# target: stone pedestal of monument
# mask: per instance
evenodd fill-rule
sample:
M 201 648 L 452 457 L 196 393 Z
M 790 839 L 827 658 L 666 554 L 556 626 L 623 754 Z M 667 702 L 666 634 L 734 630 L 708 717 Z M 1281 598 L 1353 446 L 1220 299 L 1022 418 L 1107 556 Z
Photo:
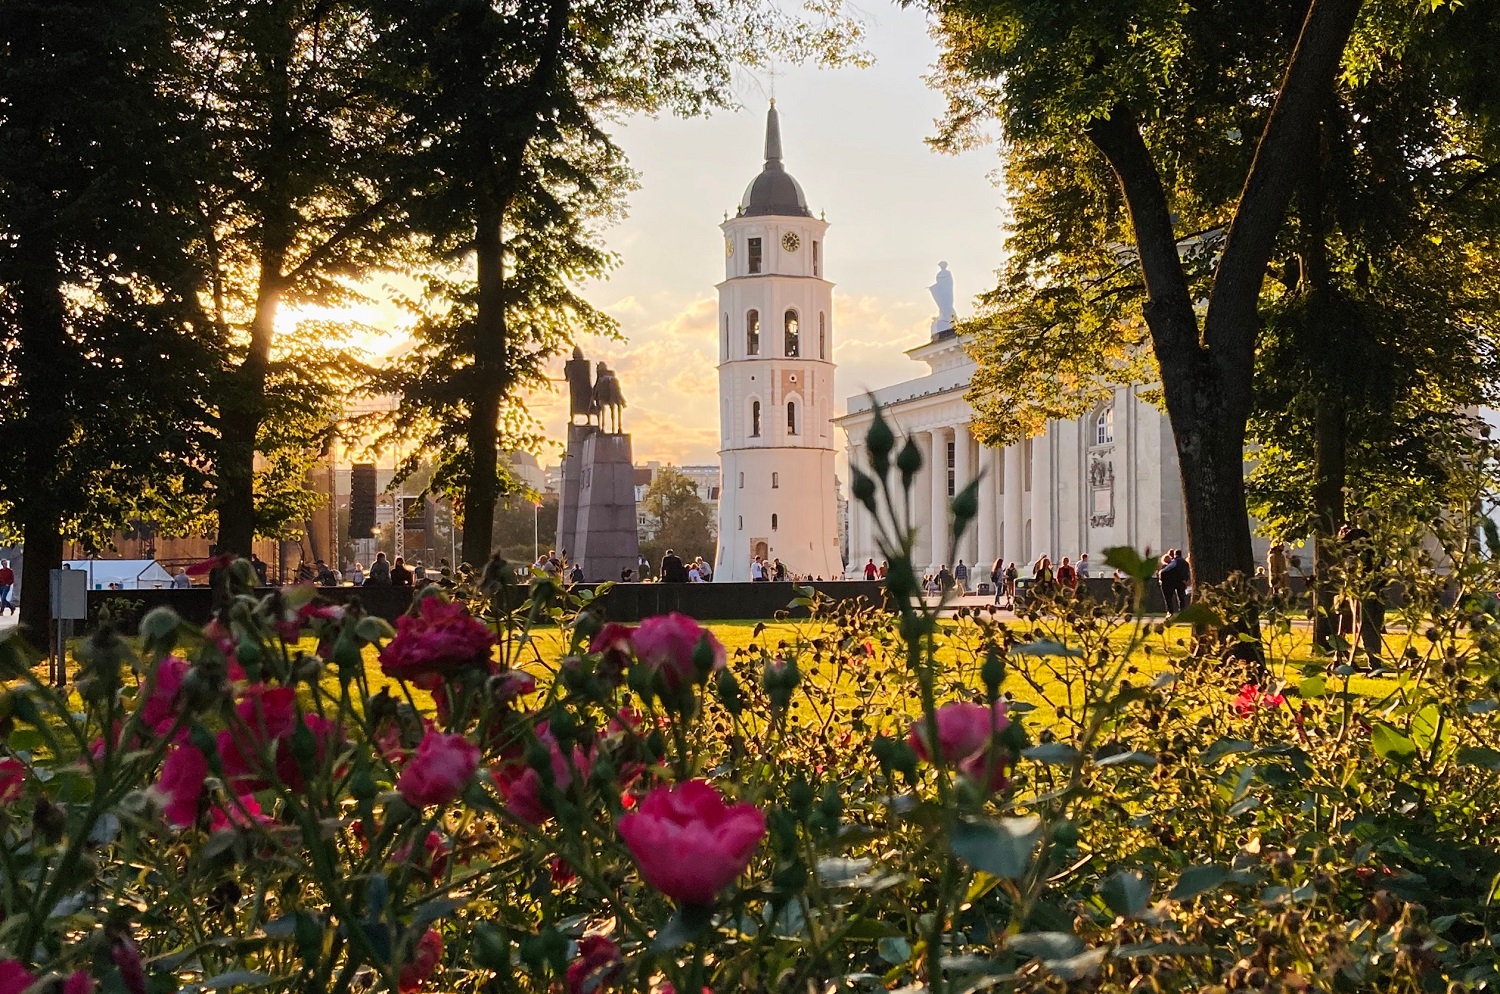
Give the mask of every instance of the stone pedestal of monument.
M 623 568 L 635 569 L 638 565 L 639 547 L 631 440 L 630 435 L 608 433 L 593 425 L 569 425 L 568 449 L 564 457 L 558 531 L 559 548 L 571 562 L 580 563 L 587 581 L 619 580 Z

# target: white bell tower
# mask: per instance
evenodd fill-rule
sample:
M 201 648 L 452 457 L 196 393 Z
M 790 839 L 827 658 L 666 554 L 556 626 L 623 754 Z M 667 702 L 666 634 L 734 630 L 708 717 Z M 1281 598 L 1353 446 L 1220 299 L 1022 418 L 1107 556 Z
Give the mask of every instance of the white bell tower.
M 751 580 L 751 563 L 758 554 L 768 563 L 778 557 L 792 574 L 835 579 L 844 574 L 837 539 L 833 415 L 834 388 L 832 286 L 823 276 L 825 222 L 811 215 L 801 187 L 783 167 L 779 122 L 773 99 L 768 112 L 763 170 L 749 185 L 734 217 L 723 222 L 727 269 L 719 290 L 721 477 L 715 581 L 740 582 Z

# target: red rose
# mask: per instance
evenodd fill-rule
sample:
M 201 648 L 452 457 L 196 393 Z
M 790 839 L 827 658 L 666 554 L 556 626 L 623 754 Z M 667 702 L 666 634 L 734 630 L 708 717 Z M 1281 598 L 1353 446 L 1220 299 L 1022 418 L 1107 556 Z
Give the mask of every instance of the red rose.
M 535 769 L 516 763 L 506 763 L 491 770 L 497 790 L 501 796 L 506 810 L 511 816 L 524 823 L 535 826 L 541 825 L 551 818 L 551 812 L 542 801 L 540 776 Z
M 185 677 L 192 667 L 186 659 L 173 655 L 168 655 L 157 661 L 150 695 L 141 702 L 138 714 L 141 725 L 157 736 L 165 736 L 176 722 L 178 697 Z
M 476 771 L 481 751 L 460 734 L 445 734 L 429 730 L 420 744 L 416 753 L 403 769 L 397 780 L 396 788 L 402 797 L 415 807 L 446 803 L 459 796 Z
M 316 760 L 321 761 L 330 743 L 337 740 L 339 731 L 337 724 L 316 714 L 298 715 L 294 690 L 289 687 L 268 688 L 258 685 L 251 688 L 235 710 L 242 726 L 219 733 L 218 745 L 226 775 L 235 780 L 240 788 L 259 789 L 270 786 L 272 769 L 278 782 L 294 790 L 305 787 L 305 778 L 292 752 L 290 739 L 303 724 L 310 730 L 317 745 Z M 274 764 L 268 769 L 265 759 L 269 754 Z
M 0 961 L 0 994 L 20 994 L 36 982 L 36 977 L 25 969 L 24 965 L 19 960 L 11 959 Z
M 397 635 L 380 651 L 381 671 L 392 678 L 411 679 L 426 675 L 449 676 L 468 666 L 488 663 L 491 649 L 498 640 L 487 625 L 470 615 L 462 603 L 446 601 L 435 595 L 421 599 L 418 616 L 404 615 L 397 621 Z
M 442 957 L 443 945 L 440 935 L 434 930 L 429 928 L 419 940 L 410 957 L 400 968 L 398 981 L 399 991 L 403 994 L 410 994 L 420 989 L 435 971 Z
M 424 843 L 424 859 L 416 860 L 412 859 L 412 845 L 408 843 L 395 851 L 391 858 L 397 864 L 411 863 L 415 869 L 434 880 L 440 880 L 446 873 L 450 851 L 440 834 L 435 831 L 429 831 Z
M 119 969 L 126 989 L 131 994 L 148 994 L 147 978 L 143 962 L 138 949 L 132 938 L 126 934 L 116 939 L 111 949 L 111 958 Z
M 579 956 L 568 967 L 566 973 L 566 985 L 568 994 L 590 994 L 610 987 L 624 970 L 624 959 L 619 947 L 609 938 L 598 935 L 587 935 L 579 941 Z
M 67 977 L 62 984 L 61 994 L 92 994 L 96 985 L 94 979 L 85 971 L 79 970 Z
M 713 634 L 693 619 L 677 612 L 645 619 L 631 636 L 631 644 L 640 663 L 660 673 L 669 687 L 696 681 L 698 677 L 694 657 L 699 645 L 705 642 L 711 655 L 711 670 L 723 669 L 727 660 L 725 648 Z
M 179 745 L 172 748 L 164 761 L 160 776 L 153 790 L 163 800 L 164 815 L 169 825 L 179 829 L 193 826 L 197 822 L 205 781 L 209 773 L 208 761 L 199 749 L 191 745 Z
M 237 796 L 237 801 L 215 804 L 210 812 L 211 830 L 215 832 L 231 828 L 247 828 L 253 825 L 271 823 L 272 819 L 264 814 L 255 797 L 251 794 L 243 794 Z
M 1011 756 L 994 742 L 994 736 L 1008 727 L 1006 701 L 998 700 L 990 707 L 968 702 L 953 702 L 938 708 L 935 715 L 937 732 L 935 744 L 925 718 L 914 722 L 907 741 L 922 760 L 930 762 L 939 761 L 948 768 L 956 770 L 975 783 L 992 792 L 1000 790 L 1007 786 Z
M 233 563 L 236 557 L 232 554 L 224 554 L 195 563 L 187 567 L 184 571 L 188 576 L 193 576 L 209 574 L 216 570 L 224 568 Z
M 23 794 L 27 771 L 24 763 L 14 757 L 8 757 L 0 760 L 0 804 L 8 804 L 14 801 Z
M 658 787 L 646 795 L 638 810 L 619 819 L 618 830 L 635 859 L 645 880 L 664 894 L 682 903 L 711 904 L 716 894 L 744 870 L 766 829 L 764 814 L 751 804 L 726 805 L 720 795 L 705 781 L 691 780 L 672 787 Z

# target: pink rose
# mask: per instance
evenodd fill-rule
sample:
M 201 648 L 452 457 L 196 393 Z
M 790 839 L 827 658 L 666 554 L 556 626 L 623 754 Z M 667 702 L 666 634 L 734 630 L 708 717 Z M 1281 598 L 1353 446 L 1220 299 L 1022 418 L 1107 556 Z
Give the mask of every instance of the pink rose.
M 932 749 L 931 737 L 924 718 L 914 722 L 907 741 L 922 760 L 931 762 L 935 751 L 946 766 L 952 767 L 988 746 L 993 735 L 1008 727 L 1005 701 L 997 700 L 991 709 L 979 704 L 964 702 L 953 702 L 938 708 L 935 715 L 937 730 L 937 750 Z
M 415 807 L 447 803 L 459 796 L 476 771 L 481 751 L 461 734 L 445 734 L 429 730 L 420 744 L 416 753 L 403 769 L 397 780 L 396 788 L 402 797 Z
M 696 681 L 698 676 L 693 657 L 699 645 L 706 640 L 712 659 L 711 670 L 723 669 L 727 660 L 725 648 L 711 632 L 686 615 L 674 613 L 644 619 L 631 637 L 631 642 L 640 663 L 662 674 L 668 687 Z
M 148 983 L 143 961 L 135 943 L 129 935 L 120 935 L 111 947 L 111 958 L 119 969 L 126 989 L 131 994 L 148 994 Z
M 36 977 L 25 969 L 23 964 L 19 960 L 7 959 L 0 962 L 0 994 L 20 994 L 36 982 Z
M 1238 697 L 1234 700 L 1233 705 L 1240 717 L 1246 717 L 1263 707 L 1275 708 L 1281 706 L 1284 702 L 1283 695 L 1268 692 L 1263 692 L 1254 684 L 1245 684 L 1241 689 Z
M 624 969 L 624 960 L 620 948 L 609 938 L 599 935 L 588 935 L 579 940 L 579 956 L 566 969 L 566 985 L 568 994 L 591 994 L 612 986 Z
M 691 780 L 672 787 L 659 787 L 648 793 L 636 811 L 619 819 L 618 830 L 635 859 L 645 880 L 664 894 L 682 903 L 710 904 L 717 893 L 744 870 L 766 829 L 764 814 L 751 804 L 726 805 L 716 790 L 702 780 Z
M 321 762 L 330 743 L 338 739 L 339 730 L 336 724 L 316 714 L 298 715 L 293 688 L 254 686 L 235 709 L 242 726 L 219 733 L 218 746 L 226 775 L 237 781 L 237 786 L 260 789 L 271 785 L 269 774 L 273 768 L 276 780 L 295 791 L 305 787 L 305 778 L 291 750 L 290 739 L 303 724 L 312 732 L 317 748 L 316 760 Z M 263 757 L 272 753 L 273 766 L 268 770 Z
M 209 773 L 208 761 L 199 749 L 191 745 L 179 745 L 172 748 L 164 761 L 160 776 L 153 790 L 163 800 L 164 815 L 169 825 L 179 829 L 193 826 L 197 822 L 205 781 Z
M 493 768 L 492 773 L 496 788 L 501 797 L 507 812 L 518 820 L 529 825 L 538 826 L 550 819 L 551 813 L 541 799 L 541 777 L 534 768 L 517 763 L 509 763 Z
M 86 971 L 78 970 L 63 980 L 61 994 L 92 994 L 97 983 Z
M 468 666 L 489 664 L 490 649 L 498 640 L 487 625 L 470 615 L 463 603 L 446 601 L 435 595 L 420 600 L 418 616 L 404 615 L 397 621 L 397 634 L 381 651 L 379 657 L 382 670 L 387 676 L 400 679 L 412 679 L 423 676 L 449 676 Z
M 392 853 L 392 861 L 398 864 L 412 864 L 413 868 L 434 880 L 440 880 L 446 873 L 450 851 L 440 834 L 430 830 L 424 843 L 424 859 L 413 860 L 412 855 L 412 845 L 409 843 Z
M 254 825 L 271 823 L 272 819 L 264 814 L 254 795 L 250 794 L 237 795 L 237 802 L 226 802 L 214 805 L 210 812 L 211 831 L 216 832 L 231 828 L 247 828 Z
M 14 801 L 22 795 L 24 791 L 26 776 L 26 765 L 18 759 L 11 757 L 0 759 L 0 804 L 8 804 Z
M 216 570 L 225 568 L 232 564 L 236 557 L 232 554 L 227 553 L 189 565 L 184 571 L 188 576 L 196 576 L 209 574 Z
M 151 694 L 141 702 L 138 713 L 141 725 L 157 736 L 165 736 L 175 723 L 178 711 L 178 696 L 185 677 L 192 667 L 186 659 L 173 655 L 169 655 L 160 659 L 156 664 Z
M 444 945 L 438 932 L 429 928 L 423 935 L 413 950 L 410 958 L 402 964 L 399 972 L 398 985 L 401 994 L 411 994 L 419 989 L 432 976 L 441 960 Z

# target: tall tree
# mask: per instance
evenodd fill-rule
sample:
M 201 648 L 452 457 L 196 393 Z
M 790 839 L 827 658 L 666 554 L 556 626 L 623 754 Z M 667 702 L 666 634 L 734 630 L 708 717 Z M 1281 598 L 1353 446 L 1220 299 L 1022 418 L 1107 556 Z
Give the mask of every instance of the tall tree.
M 668 548 L 689 559 L 697 555 L 711 556 L 714 545 L 714 524 L 712 511 L 700 496 L 692 479 L 673 467 L 664 467 L 656 473 L 643 498 L 642 509 L 655 525 L 651 541 L 642 543 L 642 554 L 655 566 Z
M 211 270 L 213 318 L 233 347 L 232 357 L 215 383 L 220 439 L 214 463 L 219 546 L 225 551 L 247 553 L 257 529 L 274 533 L 280 524 L 270 512 L 257 520 L 256 486 L 266 492 L 263 511 L 291 508 L 298 496 L 271 490 L 280 482 L 300 481 L 282 465 L 292 451 L 316 449 L 331 426 L 272 419 L 279 409 L 302 403 L 296 395 L 329 390 L 328 352 L 277 349 L 277 320 L 287 306 L 344 304 L 358 297 L 356 281 L 374 266 L 396 262 L 393 247 L 405 233 L 400 223 L 403 188 L 392 181 L 394 165 L 423 138 L 375 94 L 373 36 L 367 5 L 349 0 L 267 0 L 249 5 L 235 0 L 206 0 L 180 34 L 193 70 L 185 83 L 197 104 L 194 119 L 209 145 L 199 182 L 199 220 Z M 259 480 L 255 469 L 258 450 L 268 455 Z
M 415 444 L 413 459 L 432 458 L 440 465 L 433 483 L 464 509 L 464 559 L 478 564 L 488 558 L 496 500 L 505 486 L 500 451 L 525 443 L 536 432 L 517 400 L 525 388 L 541 385 L 544 364 L 582 333 L 613 334 L 614 325 L 577 294 L 579 280 L 601 274 L 613 260 L 599 244 L 600 226 L 617 216 L 632 178 L 604 123 L 626 111 L 697 113 L 727 103 L 733 62 L 798 36 L 774 7 L 747 0 L 708 5 L 682 0 L 399 0 L 392 0 L 382 30 L 385 64 L 399 68 L 391 87 L 428 138 L 416 159 L 412 221 L 427 256 L 453 264 L 448 279 L 435 284 L 418 331 L 419 345 L 394 372 L 390 385 L 404 401 L 385 437 Z M 830 57 L 848 53 L 854 25 L 834 17 L 796 41 Z
M 26 546 L 20 620 L 38 632 L 48 628 L 48 570 L 59 565 L 65 536 L 99 544 L 112 529 L 199 485 L 210 441 L 200 385 L 216 361 L 216 335 L 198 304 L 204 274 L 193 264 L 199 242 L 191 222 L 189 177 L 181 171 L 194 149 L 185 108 L 171 85 L 181 77 L 173 6 L 149 0 L 5 0 L 0 3 L 0 317 L 0 378 L 7 395 L 6 457 L 0 461 L 0 514 L 17 525 Z
M 996 116 L 1020 154 L 1054 158 L 1056 169 L 1091 160 L 1107 165 L 1129 223 L 1118 245 L 1130 245 L 1129 263 L 1139 269 L 1143 292 L 1138 311 L 1160 378 L 1181 472 L 1190 548 L 1199 580 L 1210 583 L 1253 566 L 1242 466 L 1253 384 L 1261 286 L 1301 170 L 1316 144 L 1317 129 L 1363 0 L 1316 0 L 1256 6 L 1057 2 L 1038 0 L 931 0 L 943 49 L 940 74 L 953 102 L 945 139 L 960 144 L 985 117 Z M 1252 138 L 1240 169 L 1213 178 L 1239 187 L 1206 255 L 1181 251 L 1185 236 L 1192 235 L 1175 196 L 1184 177 L 1172 153 L 1207 128 L 1228 128 L 1223 118 L 1191 114 L 1195 99 L 1235 89 L 1259 94 L 1240 105 L 1235 131 Z M 1175 135 L 1166 122 L 1196 122 Z M 1187 162 L 1223 167 L 1194 154 Z M 1102 257 L 1108 245 L 1095 243 L 1094 254 Z M 1194 275 L 1207 270 L 1195 291 Z

